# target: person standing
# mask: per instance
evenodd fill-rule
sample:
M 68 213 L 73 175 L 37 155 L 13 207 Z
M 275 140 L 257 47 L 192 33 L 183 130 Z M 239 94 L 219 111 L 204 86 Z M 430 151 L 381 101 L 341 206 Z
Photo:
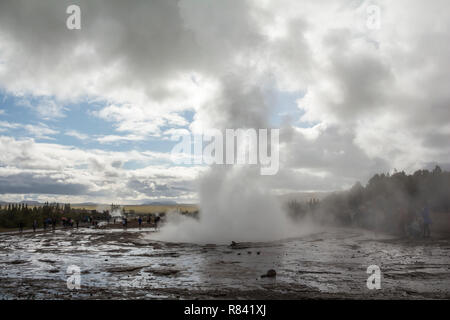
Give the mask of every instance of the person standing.
M 37 232 L 36 231 L 38 225 L 37 220 L 34 220 L 33 223 L 33 232 Z
M 431 236 L 430 227 L 430 226 L 432 222 L 430 215 L 430 211 L 427 202 L 425 202 L 425 204 L 422 210 L 423 228 L 423 234 L 422 234 L 424 238 L 428 238 Z
M 23 232 L 24 224 L 22 221 L 20 222 L 19 223 L 19 230 L 21 234 Z
M 155 231 L 159 230 L 158 229 L 158 225 L 160 221 L 160 219 L 161 219 L 159 215 L 155 217 L 155 222 L 154 220 L 155 226 Z

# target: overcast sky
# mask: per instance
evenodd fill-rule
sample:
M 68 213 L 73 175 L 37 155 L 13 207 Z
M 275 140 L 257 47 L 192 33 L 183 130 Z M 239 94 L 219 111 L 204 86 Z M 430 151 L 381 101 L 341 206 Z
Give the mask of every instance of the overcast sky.
M 170 152 L 175 142 L 170 140 L 173 133 L 194 132 L 209 128 L 281 128 L 280 170 L 277 175 L 268 177 L 263 181 L 276 193 L 346 189 L 358 180 L 364 183 L 376 172 L 409 171 L 438 165 L 448 169 L 450 156 L 450 3 L 446 1 L 361 1 L 357 0 L 325 1 L 269 1 L 265 0 L 213 1 L 184 0 L 138 1 L 36 1 L 0 0 L 0 201 L 36 200 L 40 201 L 126 203 L 163 200 L 196 202 L 198 175 L 210 169 L 203 165 L 180 166 L 171 161 Z M 81 30 L 68 30 L 66 9 L 72 3 L 81 7 Z M 380 10 L 379 29 L 372 23 L 374 5 Z

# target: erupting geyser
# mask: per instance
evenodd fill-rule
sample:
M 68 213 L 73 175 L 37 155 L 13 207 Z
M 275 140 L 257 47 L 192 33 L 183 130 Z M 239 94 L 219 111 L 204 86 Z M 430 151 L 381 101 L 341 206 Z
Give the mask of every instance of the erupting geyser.
M 167 241 L 205 243 L 229 243 L 233 241 L 264 241 L 277 240 L 299 234 L 299 227 L 293 225 L 281 208 L 279 201 L 262 188 L 259 180 L 265 177 L 260 176 L 257 168 L 245 167 L 233 167 L 215 166 L 200 179 L 200 220 L 168 214 L 168 222 L 156 237 L 161 240 Z

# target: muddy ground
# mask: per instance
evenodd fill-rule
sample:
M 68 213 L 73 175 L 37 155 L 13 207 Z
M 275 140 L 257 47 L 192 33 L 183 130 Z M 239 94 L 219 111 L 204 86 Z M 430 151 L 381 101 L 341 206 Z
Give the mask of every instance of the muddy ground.
M 0 234 L 0 299 L 356 299 L 450 299 L 450 242 L 449 238 L 420 240 L 396 239 L 388 236 L 350 229 L 334 229 L 297 238 L 267 243 L 239 243 L 233 246 L 229 245 L 170 243 L 151 240 L 155 233 L 150 229 L 114 229 L 100 230 L 81 228 L 77 230 L 59 230 L 33 234 Z M 381 290 L 368 290 L 366 284 L 368 266 L 376 264 L 382 269 Z M 69 290 L 67 286 L 67 269 L 71 264 L 80 267 L 81 289 Z M 276 277 L 260 277 L 270 269 L 276 270 Z

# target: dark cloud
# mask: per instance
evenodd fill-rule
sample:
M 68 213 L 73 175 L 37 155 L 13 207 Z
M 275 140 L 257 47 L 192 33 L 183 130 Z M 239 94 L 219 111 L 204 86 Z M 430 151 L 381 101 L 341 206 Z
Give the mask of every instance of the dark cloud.
M 117 131 L 114 136 L 104 137 L 113 141 L 121 134 L 133 133 L 127 141 L 160 135 L 160 127 L 175 128 L 189 125 L 192 130 L 208 128 L 265 128 L 271 126 L 271 117 L 279 107 L 266 100 L 266 92 L 306 92 L 297 102 L 303 117 L 290 128 L 282 130 L 281 168 L 278 176 L 265 179 L 270 189 L 330 189 L 349 184 L 353 180 L 365 180 L 374 173 L 389 171 L 395 168 L 413 170 L 431 163 L 447 163 L 449 154 L 450 113 L 449 36 L 448 1 L 436 1 L 431 4 L 420 1 L 377 1 L 381 7 L 382 21 L 380 30 L 368 30 L 365 25 L 367 3 L 350 0 L 342 2 L 288 1 L 273 2 L 239 1 L 157 0 L 38 1 L 2 0 L 0 7 L 0 88 L 11 95 L 44 97 L 50 101 L 55 114 L 64 113 L 63 106 L 79 100 L 103 101 L 109 104 L 93 115 L 113 123 Z M 123 166 L 127 159 L 113 159 L 93 151 L 95 158 L 84 155 L 79 159 L 61 148 L 28 143 L 5 144 L 11 152 L 0 156 L 3 177 L 14 177 L 19 170 L 52 170 L 41 174 L 45 190 L 66 183 L 53 181 L 51 175 L 55 172 L 70 172 L 71 179 L 80 177 L 83 182 L 89 181 L 97 192 L 125 198 L 140 196 L 179 196 L 195 189 L 193 179 L 172 175 L 171 169 L 151 173 L 127 171 Z M 80 4 L 82 12 L 82 30 L 67 31 L 65 9 L 70 4 Z M 27 180 L 17 178 L 20 183 L 2 184 L 3 192 L 26 190 Z M 82 187 L 68 183 L 67 194 L 83 194 Z M 190 125 L 180 114 L 187 110 L 195 114 Z M 30 191 L 37 189 L 37 179 L 29 181 Z M 59 149 L 47 157 L 52 148 Z M 317 126 L 305 129 L 297 126 Z
M 0 176 L 0 194 L 41 194 L 64 195 L 87 195 L 89 190 L 87 186 L 81 184 L 57 181 L 48 176 L 44 176 L 28 173 L 21 173 L 5 176 Z
M 193 191 L 188 188 L 180 186 L 176 186 L 184 184 L 179 182 L 175 184 L 162 184 L 155 181 L 151 181 L 145 180 L 146 181 L 141 181 L 137 179 L 130 179 L 127 183 L 127 187 L 131 190 L 145 195 L 151 197 L 179 197 L 185 195 L 185 194 Z M 189 183 L 185 184 L 189 186 Z

